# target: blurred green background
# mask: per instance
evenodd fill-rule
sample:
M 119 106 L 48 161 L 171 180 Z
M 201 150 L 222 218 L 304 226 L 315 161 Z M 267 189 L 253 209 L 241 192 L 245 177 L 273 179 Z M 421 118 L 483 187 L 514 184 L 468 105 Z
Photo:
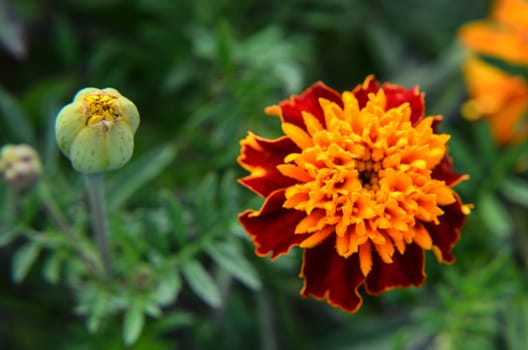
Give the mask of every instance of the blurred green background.
M 82 86 L 113 87 L 136 103 L 142 117 L 133 162 L 107 177 L 114 238 L 124 258 L 116 258 L 136 281 L 145 275 L 155 281 L 177 278 L 168 293 L 179 294 L 162 302 L 161 315 L 147 315 L 141 335 L 133 345 L 124 345 L 121 324 L 131 317 L 118 312 L 88 325 L 96 307 L 82 298 L 89 294 L 81 281 L 68 282 L 68 272 L 59 272 L 51 243 L 28 262 L 26 272 L 13 272 L 13 257 L 27 240 L 19 236 L 0 247 L 0 349 L 268 349 L 526 349 L 528 334 L 528 295 L 525 282 L 528 246 L 526 210 L 528 197 L 525 174 L 512 171 L 523 148 L 504 149 L 493 146 L 486 123 L 471 124 L 460 117 L 460 106 L 467 97 L 460 67 L 466 54 L 456 41 L 457 27 L 468 21 L 487 17 L 490 1 L 428 0 L 280 0 L 196 0 L 192 1 L 152 0 L 0 0 L 0 144 L 25 142 L 36 147 L 42 158 L 48 187 L 71 219 L 81 211 L 82 182 L 59 152 L 52 133 L 55 114 Z M 426 254 L 428 279 L 423 288 L 393 291 L 377 297 L 365 296 L 362 308 L 355 314 L 346 314 L 326 304 L 298 296 L 303 283 L 298 277 L 301 260 L 298 250 L 272 263 L 253 255 L 253 246 L 237 223 L 236 214 L 248 207 L 258 208 L 260 200 L 234 182 L 246 173 L 236 164 L 240 141 L 249 130 L 270 138 L 280 134 L 278 119 L 264 116 L 264 107 L 299 93 L 318 79 L 339 91 L 359 85 L 368 74 L 375 74 L 379 80 L 419 87 L 426 93 L 427 113 L 445 115 L 443 130 L 452 134 L 450 149 L 457 171 L 471 174 L 471 179 L 457 187 L 465 202 L 476 204 L 454 252 L 458 259 L 454 266 L 440 266 L 432 254 Z M 25 222 L 45 232 L 51 226 L 30 194 L 22 205 Z M 192 255 L 200 267 L 182 269 L 182 279 L 152 265 L 152 261 L 178 261 Z M 225 247 L 246 265 L 233 266 L 212 247 Z M 196 270 L 208 272 L 200 287 L 191 282 Z M 142 281 L 122 287 L 133 295 Z M 0 195 L 7 197 L 2 183 Z

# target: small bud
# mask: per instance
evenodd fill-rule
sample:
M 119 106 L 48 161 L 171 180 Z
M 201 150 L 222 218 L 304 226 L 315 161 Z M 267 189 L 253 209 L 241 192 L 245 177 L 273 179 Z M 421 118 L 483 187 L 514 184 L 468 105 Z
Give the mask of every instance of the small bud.
M 56 140 L 61 150 L 70 160 L 74 169 L 83 173 L 96 173 L 120 168 L 129 161 L 133 153 L 134 141 L 133 137 L 139 125 L 140 119 L 136 105 L 113 88 L 100 89 L 94 88 L 84 88 L 77 93 L 71 103 L 63 107 L 57 116 L 55 126 Z
M 16 189 L 23 190 L 32 186 L 40 177 L 42 169 L 40 159 L 36 151 L 31 146 L 23 144 L 17 145 L 8 144 L 2 147 L 0 151 L 0 177 Z

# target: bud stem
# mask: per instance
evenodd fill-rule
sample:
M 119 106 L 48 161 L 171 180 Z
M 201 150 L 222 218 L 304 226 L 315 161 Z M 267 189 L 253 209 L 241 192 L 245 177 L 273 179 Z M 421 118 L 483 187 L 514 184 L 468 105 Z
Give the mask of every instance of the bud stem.
M 95 242 L 101 255 L 103 267 L 106 277 L 111 276 L 111 265 L 109 241 L 108 226 L 104 196 L 104 190 L 103 173 L 96 173 L 94 174 L 88 174 L 85 176 L 87 193 L 92 216 L 92 225 Z
M 98 267 L 89 254 L 84 249 L 73 229 L 64 216 L 49 190 L 48 186 L 44 180 L 41 180 L 38 186 L 40 198 L 50 216 L 57 225 L 58 227 L 66 236 L 71 242 L 73 248 L 83 261 L 88 269 L 93 273 L 96 274 L 100 273 Z

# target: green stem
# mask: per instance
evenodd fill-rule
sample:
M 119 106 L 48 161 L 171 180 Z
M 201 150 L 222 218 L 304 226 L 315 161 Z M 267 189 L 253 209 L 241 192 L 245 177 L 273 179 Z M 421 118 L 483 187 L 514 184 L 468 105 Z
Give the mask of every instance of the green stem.
M 86 186 L 90 208 L 91 208 L 92 224 L 95 242 L 101 255 L 102 263 L 106 277 L 111 276 L 111 262 L 109 241 L 108 224 L 105 207 L 103 173 L 97 173 L 95 174 L 89 174 L 85 176 Z
M 16 223 L 18 194 L 17 190 L 11 186 L 7 186 L 6 203 L 5 202 L 6 214 L 6 222 L 9 226 L 15 223 Z
M 50 192 L 45 182 L 41 180 L 38 187 L 39 196 L 46 210 L 51 218 L 70 241 L 73 248 L 86 265 L 89 270 L 96 275 L 98 269 L 94 261 L 90 256 L 83 248 L 73 229 L 66 219 Z

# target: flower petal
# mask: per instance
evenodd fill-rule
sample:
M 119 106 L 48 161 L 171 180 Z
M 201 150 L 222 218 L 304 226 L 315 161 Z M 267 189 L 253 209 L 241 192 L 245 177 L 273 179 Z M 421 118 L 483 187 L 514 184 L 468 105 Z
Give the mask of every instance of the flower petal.
M 306 237 L 305 235 L 297 235 L 294 233 L 296 227 L 299 222 L 306 214 L 300 211 L 282 208 L 285 200 L 284 190 L 280 190 L 272 193 L 265 201 L 262 207 L 259 211 L 247 210 L 240 214 L 238 218 L 240 222 L 248 233 L 253 239 L 256 249 L 256 254 L 263 257 L 272 251 L 271 259 L 274 259 L 280 255 L 288 252 L 290 247 L 299 245 Z
M 372 74 L 365 79 L 363 84 L 356 87 L 353 92 L 359 103 L 359 108 L 364 108 L 369 100 L 367 96 L 371 93 L 376 93 L 380 88 L 383 89 L 387 100 L 386 105 L 386 110 L 388 110 L 399 106 L 407 102 L 409 103 L 411 110 L 411 121 L 414 125 L 424 117 L 425 110 L 424 101 L 424 94 L 419 92 L 418 88 L 416 86 L 414 89 L 408 90 L 399 85 L 386 83 L 381 86 Z
M 256 136 L 250 132 L 247 137 L 241 141 L 241 154 L 238 158 L 238 163 L 252 173 L 238 181 L 253 191 L 265 197 L 275 190 L 293 185 L 295 180 L 282 174 L 276 167 L 283 162 L 284 157 L 288 154 L 299 151 L 297 147 L 288 137 L 282 137 L 274 140 L 270 140 Z
M 445 181 L 446 185 L 451 187 L 459 183 L 459 182 L 469 178 L 469 176 L 465 174 L 459 174 L 455 173 L 452 164 L 452 158 L 446 155 L 442 160 L 432 171 L 431 176 L 432 178 Z
M 487 55 L 497 57 L 510 62 L 524 65 L 528 64 L 528 45 L 521 31 L 518 31 L 508 26 L 501 25 L 490 21 L 476 21 L 463 25 L 459 32 L 459 38 L 463 45 L 476 52 Z
M 307 131 L 303 116 L 303 112 L 309 113 L 316 117 L 320 123 L 324 125 L 324 117 L 322 109 L 319 103 L 319 99 L 322 98 L 337 103 L 342 107 L 342 102 L 341 97 L 337 92 L 321 82 L 316 82 L 299 96 L 293 96 L 288 100 L 283 101 L 277 106 L 267 107 L 266 112 L 273 115 L 279 115 L 283 122 L 293 124 Z
M 449 263 L 453 263 L 455 259 L 451 252 L 452 249 L 459 238 L 459 232 L 465 221 L 467 215 L 466 210 L 461 202 L 459 197 L 455 194 L 456 202 L 447 206 L 441 208 L 445 213 L 437 219 L 439 219 L 439 224 L 437 225 L 430 223 L 422 223 L 430 235 L 433 243 L 433 251 L 440 262 Z
M 327 299 L 330 304 L 334 306 L 339 307 L 346 311 L 353 312 L 357 311 L 362 303 L 362 299 L 358 291 L 358 287 L 364 283 L 365 279 L 359 267 L 358 255 L 354 254 L 348 258 L 344 258 L 338 255 L 335 249 L 335 239 L 329 238 L 314 248 L 306 249 L 304 253 L 301 277 L 304 278 L 304 285 L 301 294 L 306 297 L 311 296 L 317 299 Z
M 373 265 L 372 269 L 366 279 L 366 291 L 370 294 L 376 295 L 388 290 L 395 288 L 406 288 L 412 286 L 421 286 L 425 280 L 424 263 L 424 250 L 414 243 L 407 245 L 403 255 L 396 250 L 392 257 L 393 262 L 389 264 L 384 263 L 378 254 L 372 254 Z

